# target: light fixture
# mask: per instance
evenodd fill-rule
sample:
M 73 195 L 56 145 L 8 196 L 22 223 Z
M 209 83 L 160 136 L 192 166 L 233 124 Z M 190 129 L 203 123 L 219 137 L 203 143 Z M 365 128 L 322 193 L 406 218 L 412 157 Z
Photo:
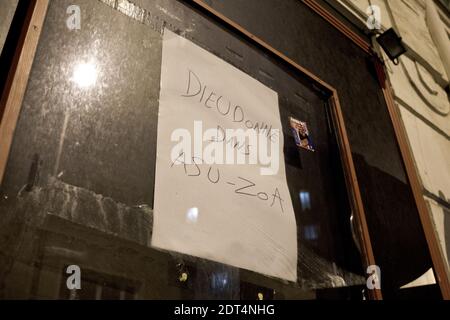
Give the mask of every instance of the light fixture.
M 402 42 L 402 38 L 398 36 L 394 29 L 390 28 L 378 37 L 377 41 L 383 49 L 388 56 L 391 61 L 396 65 L 399 63 L 398 58 L 402 55 L 407 51 L 405 47 Z

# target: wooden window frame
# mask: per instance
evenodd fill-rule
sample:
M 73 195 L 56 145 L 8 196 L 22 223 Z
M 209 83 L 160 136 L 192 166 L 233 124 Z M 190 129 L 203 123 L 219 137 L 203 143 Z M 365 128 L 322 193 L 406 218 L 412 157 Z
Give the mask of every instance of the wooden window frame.
M 352 209 L 356 219 L 360 247 L 362 252 L 363 262 L 365 267 L 376 264 L 372 248 L 363 204 L 341 108 L 338 93 L 336 89 L 315 75 L 238 24 L 214 9 L 201 0 L 190 0 L 196 7 L 212 16 L 221 23 L 235 31 L 244 38 L 270 52 L 288 64 L 296 71 L 329 94 L 329 104 L 334 122 L 336 127 L 341 156 Z M 22 41 L 16 51 L 13 65 L 8 76 L 7 84 L 0 100 L 0 107 L 4 108 L 4 113 L 0 125 L 0 185 L 4 175 L 13 138 L 31 70 L 39 39 L 50 0 L 34 0 L 35 3 L 24 26 L 22 34 Z M 422 194 L 422 190 L 406 136 L 405 130 L 400 119 L 398 108 L 395 103 L 390 86 L 384 72 L 384 67 L 381 62 L 376 62 L 380 82 L 407 174 L 417 206 L 429 248 L 436 277 L 444 299 L 450 299 L 450 287 L 448 275 L 435 233 L 432 226 L 432 221 L 428 211 Z M 354 32 L 314 0 L 300 0 L 340 31 L 369 55 L 375 56 L 369 43 Z M 376 300 L 382 300 L 381 289 L 369 290 L 369 298 Z

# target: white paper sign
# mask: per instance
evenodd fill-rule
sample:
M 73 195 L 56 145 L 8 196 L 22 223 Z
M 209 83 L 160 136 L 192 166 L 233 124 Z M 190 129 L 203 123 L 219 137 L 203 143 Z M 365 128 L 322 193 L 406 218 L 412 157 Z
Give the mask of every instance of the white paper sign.
M 297 280 L 297 231 L 295 217 L 286 180 L 283 152 L 283 141 L 277 93 L 238 69 L 198 46 L 166 29 L 164 33 L 158 127 L 156 173 L 152 246 L 216 261 L 271 276 L 293 281 Z M 247 136 L 239 141 L 243 134 Z

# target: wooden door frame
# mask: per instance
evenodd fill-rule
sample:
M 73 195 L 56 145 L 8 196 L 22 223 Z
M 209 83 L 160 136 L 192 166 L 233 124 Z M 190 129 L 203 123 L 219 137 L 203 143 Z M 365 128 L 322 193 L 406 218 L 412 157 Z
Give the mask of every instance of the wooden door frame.
M 450 300 L 450 276 L 445 262 L 445 258 L 440 247 L 438 238 L 435 230 L 433 226 L 433 222 L 422 192 L 423 188 L 420 178 L 418 169 L 415 164 L 413 154 L 408 139 L 405 127 L 401 119 L 399 107 L 395 102 L 392 86 L 386 74 L 386 68 L 384 64 L 373 50 L 369 42 L 363 39 L 335 17 L 314 0 L 300 0 L 317 13 L 367 53 L 372 56 L 381 88 L 387 107 L 394 130 L 398 145 L 411 189 L 414 197 L 432 261 L 436 280 L 440 288 L 443 299 Z
M 366 40 L 362 38 L 315 0 L 299 0 L 319 15 L 370 56 L 373 57 L 380 85 L 392 123 L 403 162 L 416 204 L 432 261 L 435 277 L 443 298 L 449 301 L 450 297 L 450 280 L 444 258 L 441 251 L 436 233 L 433 227 L 433 222 L 424 200 L 418 171 L 414 163 L 412 152 L 408 143 L 406 131 L 401 120 L 400 113 L 394 99 L 390 83 L 386 75 L 386 69 L 372 49 L 371 44 Z M 345 138 L 340 143 L 341 153 L 346 173 L 346 182 L 351 184 L 349 189 L 353 194 L 353 208 L 357 210 L 356 215 L 365 263 L 365 267 L 372 265 L 376 265 L 372 248 L 365 214 L 347 135 L 340 105 L 338 91 L 333 87 L 282 53 L 235 22 L 211 7 L 201 0 L 191 0 L 198 6 L 251 41 L 267 50 L 313 81 L 331 93 L 330 102 L 333 108 L 339 129 L 341 138 Z M 380 289 L 368 291 L 372 299 L 381 300 L 382 296 Z
M 190 0 L 196 7 L 207 13 L 251 42 L 275 55 L 329 94 L 329 103 L 331 107 L 333 120 L 338 132 L 338 141 L 352 208 L 355 214 L 364 266 L 376 265 L 371 243 L 363 204 L 341 108 L 338 93 L 336 89 L 315 75 L 238 24 L 214 9 L 201 0 Z M 3 179 L 15 130 L 31 70 L 39 39 L 50 0 L 34 0 L 35 4 L 24 26 L 21 44 L 16 53 L 8 78 L 7 84 L 0 101 L 0 107 L 4 107 L 4 113 L 0 123 L 0 185 Z M 414 165 L 404 129 L 387 78 L 383 76 L 384 81 L 382 87 L 383 92 L 407 173 L 412 189 L 430 251 L 437 280 L 444 298 L 450 300 L 450 284 L 436 236 L 432 226 L 432 222 L 423 197 L 417 171 Z M 373 55 L 370 44 L 354 32 L 314 0 L 300 0 L 340 31 L 369 55 Z M 382 299 L 381 290 L 369 290 L 370 299 Z M 378 67 L 379 71 L 385 72 L 383 68 Z
M 196 7 L 214 18 L 257 46 L 266 50 L 288 64 L 295 71 L 317 86 L 329 96 L 328 102 L 337 134 L 339 148 L 344 171 L 347 189 L 349 193 L 349 200 L 358 228 L 357 233 L 357 237 L 359 241 L 358 246 L 361 250 L 361 256 L 363 261 L 364 269 L 372 265 L 376 265 L 367 224 L 363 203 L 359 186 L 354 165 L 340 102 L 338 92 L 335 88 L 323 80 L 307 69 L 297 63 L 234 21 L 219 12 L 201 0 L 192 0 Z M 370 299 L 377 300 L 382 300 L 382 291 L 378 289 L 368 290 Z M 363 40 L 359 38 L 358 45 L 366 52 L 370 52 L 370 46 L 365 44 Z M 316 11 L 316 2 L 312 8 Z M 335 18 L 334 26 L 338 25 Z M 347 36 L 354 35 L 347 32 Z
M 390 82 L 386 74 L 386 69 L 383 63 L 373 51 L 369 42 L 363 39 L 314 0 L 300 0 L 331 24 L 373 58 L 377 74 L 393 127 L 406 172 L 411 188 L 427 243 L 433 265 L 434 274 L 441 291 L 442 297 L 447 300 L 450 300 L 450 281 L 449 274 L 436 232 L 433 226 L 433 222 L 423 196 L 423 188 L 408 140 L 406 131 L 400 115 L 400 111 L 396 103 Z

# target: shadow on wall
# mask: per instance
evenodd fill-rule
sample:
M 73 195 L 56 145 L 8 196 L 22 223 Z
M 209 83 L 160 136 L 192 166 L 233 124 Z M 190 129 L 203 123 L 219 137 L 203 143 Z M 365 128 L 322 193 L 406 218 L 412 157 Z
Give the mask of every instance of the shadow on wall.
M 381 268 L 382 278 L 383 297 L 387 299 L 398 298 L 400 287 L 416 279 L 426 272 L 432 264 L 421 224 L 410 186 L 382 170 L 367 163 L 364 157 L 358 154 L 352 154 L 360 181 L 365 181 L 360 186 L 365 208 L 371 240 L 377 265 Z

